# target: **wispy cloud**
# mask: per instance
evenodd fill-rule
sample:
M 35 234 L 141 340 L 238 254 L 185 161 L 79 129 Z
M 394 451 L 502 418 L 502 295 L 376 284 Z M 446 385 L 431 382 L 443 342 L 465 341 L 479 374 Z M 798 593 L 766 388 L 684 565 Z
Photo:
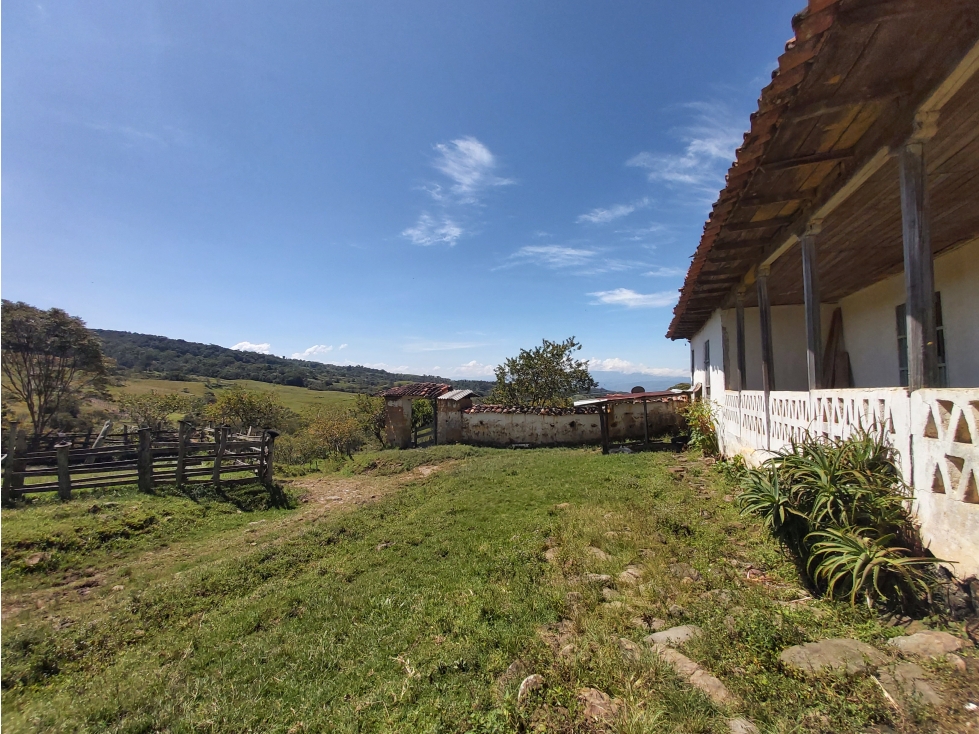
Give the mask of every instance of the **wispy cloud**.
M 246 341 L 242 341 L 232 346 L 231 349 L 240 351 L 260 353 L 263 354 L 271 354 L 271 348 L 269 343 L 253 343 Z
M 581 215 L 577 217 L 576 222 L 581 223 L 604 224 L 626 216 L 632 213 L 638 209 L 646 208 L 650 205 L 650 201 L 647 197 L 640 200 L 627 204 L 619 204 L 611 206 L 607 208 L 596 208 L 587 213 Z
M 626 165 L 646 169 L 649 181 L 661 181 L 668 185 L 688 187 L 713 195 L 723 183 L 723 177 L 733 158 L 735 150 L 742 142 L 742 120 L 723 104 L 708 102 L 696 102 L 682 106 L 694 112 L 694 120 L 688 125 L 677 129 L 676 133 L 685 146 L 682 153 L 641 152 L 627 161 Z
M 689 371 L 675 368 L 649 367 L 641 363 L 636 363 L 618 358 L 598 359 L 589 359 L 589 369 L 595 371 L 608 371 L 626 374 L 639 373 L 653 376 L 668 377 L 685 377 L 689 375 Z
M 429 246 L 443 243 L 452 247 L 463 233 L 462 228 L 451 219 L 445 216 L 436 219 L 426 212 L 423 212 L 415 225 L 404 230 L 401 234 L 409 239 L 416 245 Z
M 316 358 L 324 356 L 333 350 L 333 345 L 314 345 L 301 352 L 293 353 L 291 358 L 296 359 L 309 360 L 316 361 Z
M 346 343 L 342 343 L 338 348 L 338 350 L 342 350 L 347 348 L 348 346 L 348 344 Z
M 452 180 L 451 191 L 464 203 L 477 203 L 480 194 L 488 188 L 513 184 L 513 180 L 496 175 L 497 162 L 495 157 L 488 148 L 475 137 L 467 136 L 449 142 L 436 144 L 435 149 L 438 154 L 433 166 Z M 440 187 L 436 186 L 437 190 L 432 197 L 440 199 L 443 195 Z
M 631 259 L 608 257 L 602 250 L 562 245 L 529 245 L 521 248 L 509 256 L 503 264 L 494 269 L 505 269 L 525 265 L 534 265 L 575 275 L 597 275 L 607 273 L 628 271 L 649 266 L 649 263 Z
M 467 136 L 434 145 L 437 155 L 432 164 L 434 168 L 446 176 L 449 181 L 425 183 L 421 187 L 437 204 L 440 213 L 433 215 L 424 210 L 415 225 L 402 230 L 401 235 L 417 245 L 428 246 L 442 244 L 452 246 L 471 229 L 472 207 L 481 203 L 482 198 L 489 189 L 516 183 L 511 179 L 500 176 L 496 173 L 498 162 L 492 152 L 475 137 Z
M 524 262 L 534 263 L 546 267 L 556 269 L 564 268 L 581 267 L 592 262 L 593 258 L 599 253 L 594 250 L 557 245 L 541 245 L 537 246 L 524 246 L 507 258 L 515 263 Z
M 642 294 L 627 288 L 618 288 L 613 290 L 594 292 L 588 294 L 596 299 L 592 304 L 613 305 L 622 306 L 628 308 L 656 308 L 670 306 L 676 302 L 678 295 L 676 291 L 669 291 L 647 294 Z
M 418 340 L 405 344 L 403 348 L 405 352 L 428 352 L 447 351 L 465 349 L 485 346 L 484 344 L 475 342 L 459 342 Z
M 675 277 L 684 275 L 686 271 L 681 268 L 657 266 L 642 275 L 656 277 Z

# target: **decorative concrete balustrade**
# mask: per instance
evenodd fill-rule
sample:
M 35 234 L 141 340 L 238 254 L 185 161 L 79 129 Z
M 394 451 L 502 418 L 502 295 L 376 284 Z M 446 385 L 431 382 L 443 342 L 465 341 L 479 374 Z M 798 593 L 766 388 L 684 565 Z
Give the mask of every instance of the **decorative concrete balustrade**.
M 750 465 L 757 465 L 777 451 L 809 435 L 845 439 L 862 429 L 883 431 L 888 443 L 896 450 L 902 474 L 914 490 L 914 508 L 925 544 L 939 557 L 952 562 L 959 577 L 979 574 L 979 389 L 921 389 L 909 394 L 905 388 L 818 390 L 807 392 L 776 391 L 769 394 L 766 403 L 764 391 L 727 391 L 718 409 L 720 446 L 725 456 L 742 455 Z

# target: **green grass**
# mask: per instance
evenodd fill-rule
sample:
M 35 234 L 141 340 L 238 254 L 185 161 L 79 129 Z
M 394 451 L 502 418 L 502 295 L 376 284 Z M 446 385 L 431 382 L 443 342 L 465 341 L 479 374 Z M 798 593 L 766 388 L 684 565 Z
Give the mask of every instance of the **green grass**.
M 828 678 L 810 683 L 785 675 L 775 661 L 783 646 L 846 634 L 880 645 L 890 633 L 869 612 L 822 600 L 792 608 L 778 602 L 795 596 L 798 580 L 794 567 L 756 524 L 738 517 L 732 505 L 723 501 L 724 477 L 695 463 L 681 483 L 665 471 L 676 459 L 666 454 L 603 455 L 593 450 L 500 450 L 440 447 L 361 454 L 322 481 L 371 484 L 405 480 L 401 489 L 351 511 L 319 514 L 313 505 L 291 506 L 287 494 L 271 502 L 257 488 L 189 497 L 170 492 L 150 497 L 127 491 L 65 503 L 45 501 L 3 512 L 3 727 L 8 731 L 506 732 L 533 729 L 580 731 L 576 690 L 595 686 L 627 702 L 627 712 L 614 726 L 615 731 L 724 732 L 726 716 L 655 661 L 622 662 L 617 638 L 643 639 L 630 620 L 641 615 L 700 624 L 707 633 L 686 652 L 718 676 L 745 702 L 742 711 L 772 732 L 856 731 L 893 715 L 871 681 Z M 598 588 L 580 582 L 582 572 L 618 573 L 629 563 L 643 567 L 643 584 L 622 588 L 622 608 L 604 603 Z M 548 685 L 526 706 L 516 706 L 517 679 L 500 678 L 518 657 L 528 671 L 543 674 Z M 563 619 L 573 627 L 574 654 L 556 656 L 539 631 Z M 678 560 L 694 565 L 703 579 L 685 586 L 669 574 L 668 565 Z M 749 562 L 766 573 L 765 582 L 747 582 L 742 569 Z M 716 486 L 717 497 L 697 497 L 693 483 Z M 589 544 L 606 550 L 612 560 L 600 562 L 584 550 Z M 434 463 L 444 469 L 423 477 L 415 468 Z M 542 555 L 551 546 L 559 549 L 555 565 Z

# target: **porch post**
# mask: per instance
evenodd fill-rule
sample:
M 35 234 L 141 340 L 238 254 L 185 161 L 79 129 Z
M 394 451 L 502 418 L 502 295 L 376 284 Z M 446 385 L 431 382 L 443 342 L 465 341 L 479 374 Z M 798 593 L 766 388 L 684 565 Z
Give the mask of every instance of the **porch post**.
M 767 283 L 771 268 L 767 265 L 762 265 L 758 268 L 756 280 L 761 336 L 762 360 L 762 380 L 765 408 L 765 425 L 766 449 L 770 449 L 770 392 L 775 389 L 774 378 L 774 359 L 772 338 L 771 309 L 768 292 Z
M 933 259 L 929 227 L 930 222 L 927 192 L 927 174 L 925 166 L 924 142 L 934 134 L 934 120 L 929 120 L 930 124 L 924 124 L 919 120 L 913 135 L 902 148 L 899 155 L 906 302 L 908 365 L 908 388 L 912 391 L 925 387 L 935 387 L 938 383 L 937 334 L 935 314 Z
M 822 342 L 820 312 L 820 299 L 816 253 L 816 238 L 821 230 L 822 220 L 811 220 L 801 240 L 802 263 L 807 339 L 807 353 L 808 385 L 810 391 L 822 388 Z
M 736 300 L 736 346 L 738 378 L 738 391 L 746 389 L 746 364 L 745 341 L 744 306 L 745 286 L 740 286 L 737 291 Z

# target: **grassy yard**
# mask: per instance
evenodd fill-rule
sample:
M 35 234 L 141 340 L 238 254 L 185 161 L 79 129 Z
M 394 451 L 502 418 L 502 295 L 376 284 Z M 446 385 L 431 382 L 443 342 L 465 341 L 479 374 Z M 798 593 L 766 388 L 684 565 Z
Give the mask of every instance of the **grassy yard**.
M 789 644 L 848 635 L 881 647 L 895 633 L 868 611 L 822 600 L 803 600 L 796 570 L 754 522 L 737 516 L 724 474 L 695 459 L 664 454 L 603 455 L 593 450 L 518 451 L 443 447 L 361 454 L 339 471 L 303 477 L 273 496 L 258 488 L 147 496 L 128 490 L 3 510 L 3 724 L 5 731 L 449 732 L 584 731 L 578 689 L 593 686 L 622 701 L 610 730 L 624 732 L 728 732 L 726 721 L 737 712 L 770 732 L 861 732 L 873 723 L 888 723 L 904 733 L 965 725 L 951 713 L 895 712 L 871 678 L 801 680 L 782 671 L 776 657 Z M 621 639 L 641 643 L 653 618 L 703 626 L 704 635 L 684 646 L 685 653 L 722 680 L 741 701 L 736 710 L 720 710 L 649 654 L 624 659 Z M 945 663 L 928 665 L 955 712 L 977 695 L 975 657 L 968 656 L 970 676 L 956 676 Z M 610 590 L 586 581 L 588 573 L 617 575 L 632 564 L 642 582 Z M 544 686 L 517 705 L 517 687 L 530 672 L 543 675 Z M 695 579 L 679 580 L 675 564 L 692 565 Z M 683 463 L 682 479 L 668 470 Z

